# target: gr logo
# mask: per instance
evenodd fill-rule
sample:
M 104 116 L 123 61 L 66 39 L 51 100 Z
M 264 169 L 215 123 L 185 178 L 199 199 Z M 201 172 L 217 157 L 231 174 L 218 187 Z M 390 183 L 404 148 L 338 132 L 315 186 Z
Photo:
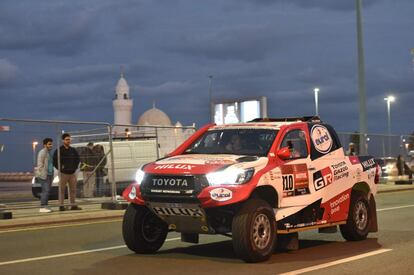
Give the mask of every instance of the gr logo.
M 313 181 L 316 192 L 317 191 L 332 183 L 333 177 L 331 169 L 328 167 L 314 173 L 313 176 Z

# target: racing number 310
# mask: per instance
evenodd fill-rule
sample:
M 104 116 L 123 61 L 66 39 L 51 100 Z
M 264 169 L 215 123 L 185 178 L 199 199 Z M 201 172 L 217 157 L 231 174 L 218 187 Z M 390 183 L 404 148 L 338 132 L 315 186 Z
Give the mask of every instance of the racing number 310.
M 286 191 L 292 191 L 294 187 L 293 175 L 284 175 L 282 176 L 283 184 L 283 190 Z

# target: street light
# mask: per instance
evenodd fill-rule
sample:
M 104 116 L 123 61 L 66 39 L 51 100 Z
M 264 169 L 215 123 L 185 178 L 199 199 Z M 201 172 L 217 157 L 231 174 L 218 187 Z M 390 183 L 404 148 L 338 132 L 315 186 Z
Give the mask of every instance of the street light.
M 391 102 L 395 102 L 395 97 L 391 95 L 383 99 L 387 102 L 387 118 L 388 118 L 387 122 L 389 145 L 389 151 L 388 149 L 390 156 L 391 154 L 391 110 L 390 112 Z
M 209 80 L 209 86 L 208 90 L 209 94 L 209 110 L 210 122 L 214 121 L 213 118 L 213 112 L 212 108 L 213 110 L 212 103 L 212 90 L 211 92 L 212 80 L 213 76 L 211 75 L 208 76 Z
M 319 116 L 318 99 L 318 93 L 320 89 L 317 87 L 314 88 L 315 105 L 315 110 L 316 116 Z
M 359 144 L 360 148 L 359 154 L 363 155 L 367 154 L 366 149 L 364 136 L 367 132 L 367 126 L 366 103 L 365 80 L 365 72 L 364 55 L 363 42 L 362 19 L 362 0 L 356 0 L 356 9 L 357 37 L 358 59 L 358 80 L 359 114 L 359 122 L 360 144 Z
M 36 165 L 36 147 L 38 144 L 38 142 L 34 140 L 32 143 L 33 159 L 33 167 L 37 166 Z

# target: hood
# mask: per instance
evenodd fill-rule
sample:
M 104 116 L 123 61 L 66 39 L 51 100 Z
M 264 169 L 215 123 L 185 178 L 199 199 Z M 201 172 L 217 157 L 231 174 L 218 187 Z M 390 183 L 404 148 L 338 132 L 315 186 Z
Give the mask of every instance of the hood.
M 158 174 L 204 174 L 215 171 L 228 166 L 242 162 L 246 164 L 246 159 L 244 156 L 234 155 L 225 155 L 227 154 L 219 155 L 195 154 L 190 154 L 186 155 L 180 155 L 167 158 L 151 163 L 145 166 L 143 170 L 147 173 Z M 252 161 L 256 161 L 259 159 L 255 157 L 249 157 L 247 162 Z

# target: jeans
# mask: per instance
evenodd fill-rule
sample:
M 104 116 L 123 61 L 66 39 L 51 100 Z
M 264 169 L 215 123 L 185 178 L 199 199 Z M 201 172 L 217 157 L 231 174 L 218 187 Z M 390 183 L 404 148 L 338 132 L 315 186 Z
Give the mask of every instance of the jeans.
M 41 197 L 40 202 L 41 200 L 41 206 L 44 207 L 48 205 L 49 194 L 51 185 L 53 180 L 53 175 L 48 175 L 46 179 L 39 179 L 41 186 L 42 191 L 41 193 Z

